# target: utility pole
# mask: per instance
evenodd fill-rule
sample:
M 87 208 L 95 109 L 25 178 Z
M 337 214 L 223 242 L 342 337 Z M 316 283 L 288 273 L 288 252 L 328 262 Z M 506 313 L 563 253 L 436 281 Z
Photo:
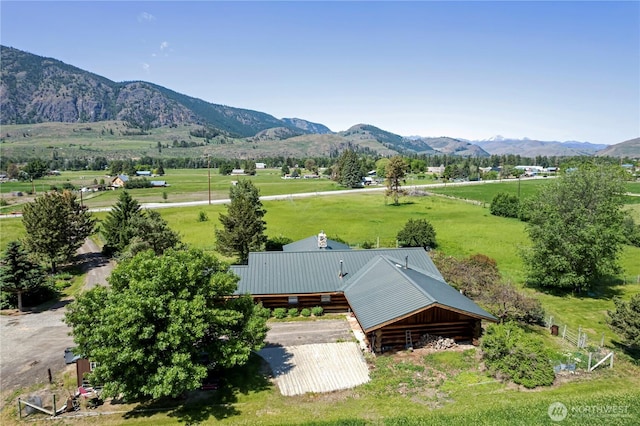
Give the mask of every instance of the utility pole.
M 211 155 L 207 154 L 208 172 L 208 204 L 211 205 L 211 184 L 210 165 L 210 156 Z

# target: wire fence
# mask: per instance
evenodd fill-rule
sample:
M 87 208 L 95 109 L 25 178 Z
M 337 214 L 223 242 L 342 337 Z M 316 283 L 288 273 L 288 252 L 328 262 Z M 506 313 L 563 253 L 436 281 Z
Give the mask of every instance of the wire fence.
M 588 353 L 588 361 L 586 370 L 590 372 L 599 366 L 608 364 L 611 369 L 613 366 L 614 353 L 604 348 L 605 335 L 597 336 L 592 333 L 588 334 L 580 325 L 576 331 L 565 324 L 558 324 L 551 315 L 545 322 L 546 327 L 550 330 L 551 334 L 559 337 L 580 349 Z M 575 371 L 576 365 L 568 363 L 554 367 L 555 371 L 566 370 Z

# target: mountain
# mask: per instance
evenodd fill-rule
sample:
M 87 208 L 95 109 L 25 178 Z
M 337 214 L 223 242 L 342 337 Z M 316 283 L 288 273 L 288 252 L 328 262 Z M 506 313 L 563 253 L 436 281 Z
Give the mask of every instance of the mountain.
M 463 156 L 482 157 L 490 157 L 489 153 L 479 146 L 463 140 L 447 137 L 429 137 L 415 140 L 430 146 L 438 152 L 443 154 Z
M 634 139 L 628 140 L 617 144 L 611 145 L 595 154 L 598 156 L 625 157 L 634 158 L 640 158 L 640 137 Z
M 207 144 L 207 151 L 227 156 L 285 155 L 289 156 L 330 155 L 348 147 L 388 156 L 400 153 L 441 154 L 468 156 L 488 156 L 486 152 L 477 146 L 458 139 L 444 137 L 440 138 L 404 137 L 367 124 L 357 124 L 345 131 L 334 133 L 327 126 L 298 118 L 286 118 L 280 119 L 263 112 L 215 104 L 182 94 L 152 83 L 141 81 L 116 82 L 57 60 L 36 55 L 10 47 L 0 46 L 0 125 L 29 125 L 28 130 L 12 129 L 12 133 L 23 134 L 23 138 L 30 138 L 28 144 L 20 143 L 7 132 L 3 137 L 9 141 L 3 147 L 3 154 L 25 154 L 34 142 L 52 138 L 51 134 L 40 135 L 48 124 L 60 124 L 55 130 L 72 134 L 98 132 L 96 144 L 89 147 L 93 151 L 104 152 L 107 137 L 117 136 L 138 146 L 110 152 L 109 156 L 146 154 L 149 146 L 176 146 L 203 147 Z M 85 125 L 98 122 L 104 123 L 100 129 Z M 59 134 L 59 141 L 65 141 L 71 136 Z M 204 139 L 187 142 L 184 138 Z M 212 143 L 212 138 L 223 138 Z
M 9 47 L 0 46 L 1 79 L 0 86 L 0 124 L 23 124 L 49 122 L 78 122 L 85 123 L 112 120 L 124 121 L 135 127 L 146 129 L 169 125 L 196 124 L 214 128 L 230 136 L 247 137 L 269 128 L 292 126 L 266 113 L 214 104 L 178 93 L 150 83 L 139 81 L 118 83 L 51 58 L 42 57 Z
M 291 127 L 294 127 L 303 131 L 306 133 L 321 134 L 328 134 L 333 133 L 328 127 L 322 124 L 316 123 L 301 119 L 297 118 L 283 118 L 280 120 Z
M 482 148 L 487 152 L 493 155 L 506 155 L 510 154 L 533 158 L 537 156 L 591 156 L 608 145 L 594 144 L 587 142 L 582 142 L 570 141 L 566 142 L 533 140 L 528 138 L 520 139 L 511 139 L 500 136 L 496 136 L 488 139 L 483 140 L 469 141 Z

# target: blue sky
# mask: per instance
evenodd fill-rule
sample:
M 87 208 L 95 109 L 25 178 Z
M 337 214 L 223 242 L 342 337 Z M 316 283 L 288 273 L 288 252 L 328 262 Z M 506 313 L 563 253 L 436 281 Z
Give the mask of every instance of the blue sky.
M 640 2 L 269 2 L 71 1 L 2 1 L 0 5 L 1 43 L 42 56 L 51 57 L 115 81 L 145 80 L 209 102 L 267 112 L 277 117 L 297 117 L 324 124 L 336 132 L 361 122 L 403 135 L 446 136 L 480 140 L 498 135 L 546 140 L 574 140 L 612 144 L 640 136 Z

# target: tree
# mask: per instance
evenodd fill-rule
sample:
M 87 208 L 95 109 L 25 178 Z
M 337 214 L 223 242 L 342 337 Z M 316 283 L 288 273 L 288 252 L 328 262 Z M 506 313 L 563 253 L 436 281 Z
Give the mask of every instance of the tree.
M 390 160 L 385 169 L 385 174 L 387 186 L 386 196 L 392 196 L 395 205 L 399 205 L 399 197 L 405 193 L 401 188 L 401 187 L 406 175 L 408 165 L 401 156 L 393 156 Z
M 235 255 L 239 257 L 239 262 L 243 264 L 247 262 L 250 251 L 260 251 L 268 239 L 264 234 L 266 224 L 263 218 L 266 213 L 259 198 L 259 191 L 250 180 L 243 179 L 230 188 L 230 197 L 231 203 L 227 207 L 227 215 L 220 213 L 219 217 L 224 229 L 215 229 L 216 243 L 217 248 L 223 255 Z
M 403 229 L 398 232 L 397 237 L 398 242 L 401 247 L 422 247 L 428 250 L 436 247 L 436 232 L 432 225 L 425 219 L 409 219 L 406 223 Z
M 539 286 L 569 289 L 578 292 L 591 289 L 603 279 L 620 271 L 618 257 L 624 241 L 622 226 L 624 215 L 622 210 L 624 189 L 622 171 L 619 167 L 589 164 L 585 164 L 568 172 L 547 184 L 529 204 L 527 230 L 533 245 L 523 256 L 528 269 L 528 281 Z
M 174 248 L 178 246 L 180 242 L 180 237 L 178 233 L 172 230 L 158 212 L 154 210 L 145 210 L 142 214 L 133 216 L 130 221 L 129 226 L 132 232 L 132 237 L 125 249 L 123 257 L 131 257 L 139 252 L 151 249 L 156 255 L 160 255 L 170 248 Z
M 95 220 L 86 208 L 78 203 L 76 196 L 67 190 L 62 193 L 54 192 L 45 194 L 36 198 L 32 203 L 26 204 L 24 208 L 22 221 L 26 231 L 25 248 L 32 253 L 40 255 L 51 264 L 52 273 L 56 271 L 56 265 L 60 262 L 65 262 L 71 259 L 87 237 L 93 233 L 95 228 Z
M 337 166 L 337 179 L 340 184 L 346 187 L 351 188 L 361 187 L 362 183 L 362 179 L 364 175 L 362 172 L 356 152 L 350 149 L 346 149 L 338 159 Z
M 40 159 L 35 159 L 28 162 L 22 170 L 27 173 L 32 179 L 37 179 L 42 177 L 49 171 L 49 167 L 47 163 Z
M 266 333 L 267 310 L 255 304 L 249 295 L 233 297 L 239 278 L 229 270 L 227 265 L 199 250 L 170 250 L 158 257 L 151 251 L 143 252 L 117 265 L 109 280 L 111 287 L 98 287 L 81 295 L 69 305 L 65 320 L 73 329 L 73 335 L 78 351 L 98 364 L 89 377 L 91 381 L 103 384 L 104 396 L 122 395 L 126 399 L 145 397 L 159 398 L 165 396 L 177 397 L 184 392 L 198 388 L 210 369 L 228 368 L 246 363 L 252 351 L 262 347 Z
M 102 224 L 102 233 L 106 240 L 105 249 L 105 253 L 119 253 L 125 250 L 125 249 L 135 235 L 135 229 L 131 226 L 131 222 L 136 218 L 142 216 L 139 204 L 137 200 L 133 199 L 128 191 L 124 191 L 120 193 L 117 203 L 111 209 L 106 218 Z
M 611 328 L 623 338 L 626 345 L 636 352 L 640 352 L 640 292 L 632 297 L 630 301 L 626 302 L 620 299 L 614 299 L 616 311 L 608 311 L 608 322 Z
M 490 209 L 490 213 L 493 215 L 512 218 L 517 218 L 519 215 L 520 203 L 518 197 L 514 195 L 502 192 L 495 195 L 491 203 Z
M 45 281 L 46 273 L 35 263 L 31 262 L 26 251 L 18 241 L 10 241 L 0 262 L 0 290 L 3 292 L 12 293 L 17 295 L 17 309 L 22 312 L 22 294 L 38 289 Z

